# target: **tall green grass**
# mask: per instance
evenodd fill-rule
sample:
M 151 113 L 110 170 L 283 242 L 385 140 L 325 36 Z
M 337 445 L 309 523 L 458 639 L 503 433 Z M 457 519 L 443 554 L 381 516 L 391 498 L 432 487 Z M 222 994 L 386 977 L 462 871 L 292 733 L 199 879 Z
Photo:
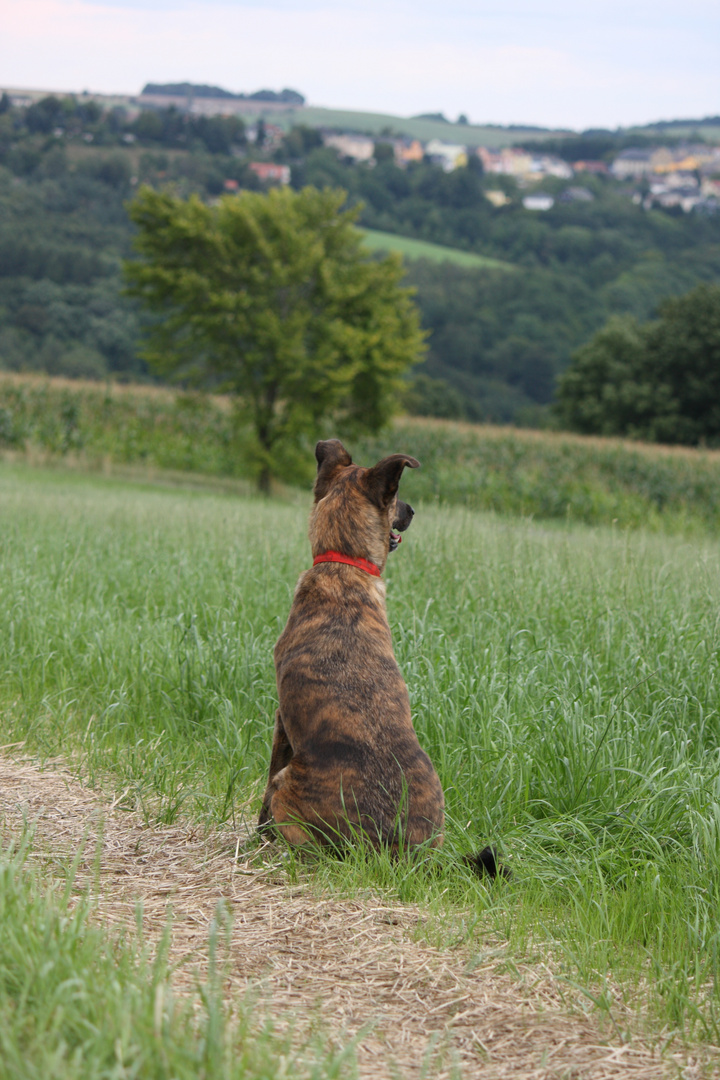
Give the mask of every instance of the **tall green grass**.
M 448 836 L 434 873 L 358 853 L 342 865 L 321 862 L 311 873 L 338 888 L 381 887 L 436 912 L 434 927 L 481 949 L 488 927 L 508 938 L 512 950 L 550 952 L 569 978 L 606 1005 L 615 980 L 631 995 L 644 983 L 657 1022 L 699 1038 L 717 1041 L 720 962 L 720 554 L 711 540 L 504 518 L 421 502 L 422 471 L 407 474 L 401 493 L 419 508 L 414 522 L 387 569 L 388 603 L 397 657 L 408 683 L 418 735 L 438 768 L 447 797 Z M 4 742 L 24 739 L 39 754 L 75 756 L 92 782 L 116 784 L 152 820 L 253 820 L 266 770 L 276 697 L 271 649 L 286 619 L 297 574 L 309 564 L 305 505 L 181 490 L 6 465 L 0 468 L 0 733 Z M 460 854 L 498 842 L 514 871 L 511 885 L 487 889 L 459 864 Z
M 383 455 L 401 450 L 417 456 L 423 465 L 413 482 L 419 498 L 449 505 L 542 519 L 637 527 L 681 533 L 717 534 L 720 530 L 720 453 L 652 447 L 629 443 L 403 417 L 381 436 L 353 440 L 348 444 L 357 461 L 368 464 Z M 227 400 L 150 388 L 109 386 L 0 376 L 0 451 L 76 460 L 100 468 L 140 465 L 252 481 L 246 458 L 247 435 Z M 305 463 L 310 477 L 314 462 L 311 439 L 306 448 Z
M 249 1002 L 222 1000 L 222 933 L 228 917 L 220 911 L 211 932 L 210 954 L 215 958 L 207 982 L 198 982 L 196 993 L 184 998 L 173 996 L 170 968 L 162 946 L 153 959 L 143 948 L 141 934 L 112 937 L 93 922 L 93 900 L 72 895 L 73 867 L 65 866 L 66 881 L 54 884 L 38 866 L 28 866 L 29 838 L 24 835 L 0 851 L 0 1074 L 4 1080 L 99 1080 L 139 1077 L 149 1080 L 197 1080 L 198 1076 L 221 1080 L 275 1080 L 281 1067 L 302 1080 L 335 1080 L 356 1075 L 352 1053 L 332 1051 L 316 1037 L 300 1040 L 275 1028 L 266 1012 Z
M 157 467 L 220 476 L 238 476 L 244 473 L 242 432 L 226 402 L 200 395 L 181 394 L 151 387 L 127 387 L 46 379 L 9 377 L 0 378 L 0 449 L 39 451 L 55 457 L 81 457 L 96 465 L 111 462 L 122 464 L 149 464 Z
M 357 444 L 358 460 L 371 459 L 402 449 L 422 460 L 416 483 L 420 498 L 474 509 L 543 519 L 689 533 L 697 531 L 715 534 L 720 530 L 720 454 L 683 448 L 669 449 L 611 439 L 599 439 L 556 433 L 544 433 L 403 417 L 387 434 Z

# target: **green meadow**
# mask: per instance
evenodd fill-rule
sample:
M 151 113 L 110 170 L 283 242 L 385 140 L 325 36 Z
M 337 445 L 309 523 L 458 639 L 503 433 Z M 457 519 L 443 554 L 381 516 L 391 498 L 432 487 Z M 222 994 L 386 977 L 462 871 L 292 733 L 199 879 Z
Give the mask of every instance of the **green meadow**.
M 426 141 L 436 138 L 451 143 L 458 143 L 474 148 L 478 146 L 496 147 L 509 146 L 521 141 L 540 141 L 563 133 L 547 129 L 527 128 L 504 128 L 496 125 L 460 124 L 436 119 L 419 117 L 405 117 L 389 114 L 325 108 L 310 105 L 283 109 L 268 109 L 262 114 L 267 122 L 278 124 L 288 129 L 296 125 L 362 132 L 375 136 L 401 135 Z M 255 108 L 251 115 L 253 120 L 258 114 Z
M 435 262 L 450 262 L 463 267 L 507 270 L 514 269 L 511 264 L 495 259 L 478 255 L 453 248 L 377 230 L 363 230 L 364 245 L 372 251 L 397 251 L 409 260 L 426 259 Z
M 602 1010 L 610 1011 L 618 993 L 641 1010 L 650 1029 L 713 1045 L 720 1037 L 720 552 L 711 536 L 517 518 L 427 498 L 421 471 L 405 474 L 402 493 L 419 512 L 387 569 L 388 607 L 396 654 L 409 686 L 416 728 L 440 775 L 447 798 L 447 841 L 431 867 L 392 862 L 360 850 L 346 860 L 288 865 L 287 874 L 344 895 L 370 890 L 421 905 L 428 913 L 423 932 L 439 943 L 453 942 L 481 955 L 488 932 L 507 942 L 509 958 L 548 958 Z M 287 616 L 297 575 L 310 564 L 306 529 L 309 495 L 290 492 L 269 500 L 156 477 L 125 479 L 7 460 L 0 465 L 0 741 L 20 742 L 41 759 L 62 755 L 88 783 L 116 790 L 150 822 L 242 823 L 255 817 L 267 766 L 276 694 L 271 650 Z M 0 924 L 16 950 L 0 949 L 0 1024 L 6 1048 L 34 1069 L 7 1075 L 47 1075 L 48 1054 L 63 1059 L 62 1031 L 47 1029 L 41 1037 L 17 1004 L 22 998 L 18 911 L 42 928 L 58 924 L 59 972 L 86 971 L 84 931 L 57 895 L 46 895 L 6 852 L 3 893 Z M 86 979 L 72 1006 L 79 1033 L 104 1030 L 96 1011 L 106 999 L 108 1016 L 127 998 L 141 1029 L 150 1006 L 141 992 L 148 969 L 124 946 L 111 1002 Z M 195 1023 L 168 1026 L 169 1051 L 192 1065 L 139 1075 L 192 1075 L 213 1014 L 209 1006 Z M 482 884 L 462 865 L 461 856 L 491 842 L 499 846 L 514 874 L 510 883 Z M 216 1075 L 261 1077 L 270 1040 L 242 1074 L 223 1064 Z M 98 985 L 107 983 L 109 968 L 99 945 Z M 312 1075 L 335 1075 L 330 1057 Z M 122 1036 L 109 1025 L 105 1049 Z

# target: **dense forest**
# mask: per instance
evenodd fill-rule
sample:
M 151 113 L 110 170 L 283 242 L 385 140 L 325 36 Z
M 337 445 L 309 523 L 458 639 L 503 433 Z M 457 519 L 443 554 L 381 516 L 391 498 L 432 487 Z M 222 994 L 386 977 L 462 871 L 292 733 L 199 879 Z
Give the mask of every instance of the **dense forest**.
M 122 290 L 121 260 L 132 253 L 132 230 L 125 206 L 140 184 L 169 185 L 182 195 L 194 191 L 212 200 L 228 187 L 259 189 L 262 185 L 249 164 L 260 159 L 290 164 L 293 185 L 339 186 L 347 190 L 349 202 L 363 202 L 362 225 L 498 258 L 511 267 L 504 270 L 466 270 L 449 263 L 409 262 L 407 273 L 429 334 L 427 360 L 414 372 L 407 403 L 415 411 L 531 424 L 543 421 L 557 380 L 573 353 L 615 313 L 650 319 L 663 298 L 684 293 L 700 281 L 720 281 L 720 217 L 644 208 L 633 202 L 634 185 L 587 174 L 575 178 L 592 198 L 566 198 L 568 181 L 547 177 L 539 187 L 556 197 L 552 210 L 537 214 L 521 206 L 523 193 L 509 176 L 484 176 L 479 161 L 449 173 L 426 161 L 403 169 L 395 165 L 389 143 L 379 140 L 374 168 L 340 160 L 314 129 L 296 128 L 280 140 L 259 124 L 251 142 L 240 118 L 189 116 L 172 109 L 143 112 L 132 118 L 121 109 L 103 113 L 92 100 L 47 98 L 27 108 L 14 108 L 5 96 L 0 102 L 0 368 L 96 377 L 151 378 L 137 351 L 143 316 Z M 574 138 L 573 155 L 586 149 L 609 156 L 622 145 L 620 137 L 606 133 Z M 502 187 L 512 201 L 498 209 L 487 200 L 486 190 Z

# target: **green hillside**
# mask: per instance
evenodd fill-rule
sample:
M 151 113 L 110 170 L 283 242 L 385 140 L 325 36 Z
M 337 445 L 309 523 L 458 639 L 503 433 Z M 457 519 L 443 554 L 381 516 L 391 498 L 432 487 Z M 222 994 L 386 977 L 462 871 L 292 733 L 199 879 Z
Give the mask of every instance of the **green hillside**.
M 483 146 L 494 148 L 567 137 L 578 137 L 578 132 L 519 125 L 507 126 L 488 124 L 466 124 L 415 117 L 403 117 L 388 113 L 327 108 L 316 106 L 290 106 L 284 109 L 270 106 L 259 112 L 256 102 L 249 102 L 243 115 L 250 124 L 260 117 L 289 131 L 294 125 L 345 130 L 375 135 L 388 134 L 401 135 L 425 141 L 435 138 L 448 142 L 457 142 L 472 148 Z M 701 138 L 712 143 L 720 139 L 720 125 L 703 120 L 660 122 L 607 132 L 617 138 L 640 136 L 642 140 L 653 137 L 663 142 L 669 138 Z
M 462 267 L 505 270 L 514 269 L 509 263 L 449 247 L 377 230 L 363 230 L 365 246 L 374 251 L 397 251 L 409 260 L 426 259 L 435 262 L 450 262 Z
M 661 121 L 627 129 L 629 134 L 637 133 L 644 136 L 657 137 L 659 142 L 669 138 L 676 138 L 696 140 L 703 140 L 711 143 L 720 141 L 720 118 L 716 117 L 711 118 Z
M 512 128 L 450 123 L 435 120 L 401 117 L 390 114 L 329 109 L 310 106 L 296 110 L 291 123 L 302 123 L 316 127 L 332 127 L 378 134 L 389 131 L 425 141 L 436 138 L 449 142 L 456 142 L 472 147 L 481 146 L 498 147 L 511 145 L 521 140 L 538 139 L 557 135 L 561 132 L 531 128 Z

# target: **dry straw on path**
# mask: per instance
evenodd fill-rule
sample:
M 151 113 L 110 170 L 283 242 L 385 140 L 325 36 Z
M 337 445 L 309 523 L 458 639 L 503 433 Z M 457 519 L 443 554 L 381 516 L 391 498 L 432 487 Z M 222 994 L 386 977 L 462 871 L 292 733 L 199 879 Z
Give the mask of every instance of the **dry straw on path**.
M 510 975 L 497 943 L 487 942 L 486 958 L 471 970 L 467 951 L 438 949 L 412 936 L 422 916 L 420 909 L 370 896 L 352 899 L 313 895 L 311 878 L 305 886 L 283 884 L 277 853 L 262 852 L 238 857 L 238 835 L 226 829 L 206 835 L 188 826 L 150 828 L 135 814 L 78 783 L 59 763 L 43 769 L 6 749 L 0 756 L 0 824 L 5 832 L 20 830 L 26 820 L 35 828 L 34 855 L 50 868 L 53 857 L 68 861 L 81 852 L 75 887 L 97 889 L 97 915 L 108 927 L 135 927 L 138 905 L 142 906 L 144 939 L 158 943 L 170 924 L 170 955 L 175 993 L 191 993 L 208 965 L 208 939 L 219 901 L 231 912 L 226 992 L 230 995 L 255 992 L 259 1009 L 270 1009 L 276 1024 L 292 1023 L 297 1030 L 319 1024 L 339 1042 L 356 1035 L 359 1076 L 376 1079 L 396 1077 L 469 1078 L 547 1080 L 560 1077 L 575 1080 L 652 1080 L 671 1076 L 689 1079 L 717 1074 L 712 1066 L 687 1052 L 660 1055 L 640 1039 L 622 1040 L 613 1026 L 603 1031 L 598 1014 L 585 1012 L 545 965 L 521 965 Z M 622 1027 L 629 1027 L 632 1017 L 615 1015 Z

